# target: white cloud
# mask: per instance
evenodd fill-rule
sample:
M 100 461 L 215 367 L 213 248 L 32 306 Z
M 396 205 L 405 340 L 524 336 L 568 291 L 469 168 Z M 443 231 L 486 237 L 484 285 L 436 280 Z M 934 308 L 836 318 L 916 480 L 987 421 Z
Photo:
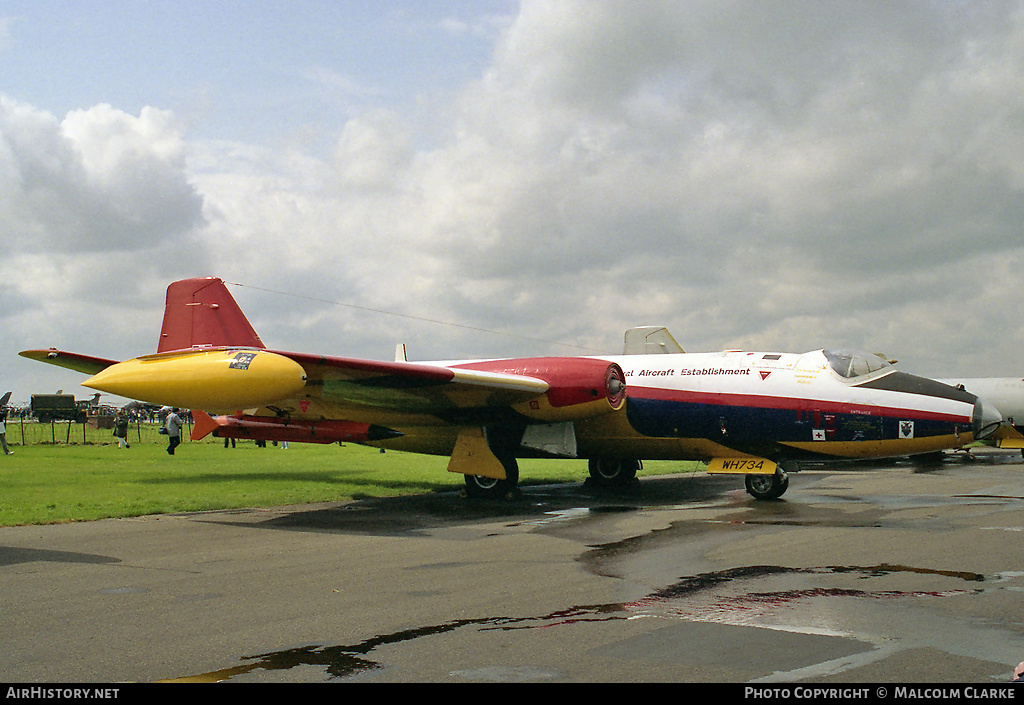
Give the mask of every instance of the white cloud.
M 887 323 L 930 311 L 941 320 L 957 309 L 956 321 L 999 316 L 967 305 L 985 279 L 976 269 L 992 257 L 1018 257 L 1019 151 L 1001 147 L 1020 142 L 1020 106 L 1006 100 L 1019 92 L 1021 17 L 954 26 L 951 19 L 923 5 L 864 14 L 812 4 L 756 4 L 757 11 L 719 3 L 587 3 L 585 11 L 573 3 L 529 2 L 499 44 L 490 71 L 464 92 L 449 138 L 434 149 L 414 151 L 408 127 L 395 114 L 369 113 L 344 124 L 335 154 L 303 172 L 322 178 L 321 189 L 303 184 L 302 174 L 290 172 L 278 197 L 247 199 L 244 220 L 258 221 L 266 232 L 287 233 L 300 254 L 275 256 L 274 281 L 321 281 L 363 304 L 605 348 L 615 346 L 625 326 L 652 322 L 681 323 L 684 343 L 696 349 L 743 344 L 786 348 L 831 344 L 872 346 L 879 337 L 897 356 L 942 364 L 942 338 L 901 338 Z M 1019 275 L 1004 270 L 1006 291 L 1019 284 Z M 284 192 L 299 200 L 282 212 Z M 214 205 L 221 196 L 203 190 Z
M 72 112 L 63 119 L 0 95 L 0 245 L 5 253 L 0 263 L 0 279 L 4 284 L 0 306 L 0 323 L 5 331 L 3 353 L 10 358 L 5 365 L 19 370 L 18 378 L 31 375 L 16 362 L 15 351 L 42 345 L 78 345 L 83 352 L 119 357 L 126 345 L 155 346 L 160 300 L 141 297 L 182 274 L 181 262 L 201 262 L 204 254 L 193 238 L 202 224 L 202 199 L 190 183 L 185 168 L 185 142 L 168 112 L 145 108 L 137 118 L 105 105 Z M 152 329 L 144 331 L 133 321 L 143 309 Z
M 70 113 L 60 123 L 51 115 L 0 96 L 0 236 L 6 249 L 16 252 L 83 252 L 135 250 L 159 245 L 162 238 L 177 236 L 201 224 L 201 200 L 185 175 L 184 142 L 168 113 L 146 107 L 137 118 L 103 105 Z
M 386 356 L 403 339 L 416 357 L 573 352 L 529 337 L 616 351 L 626 326 L 667 323 L 687 350 L 741 347 L 799 351 L 823 345 L 862 347 L 899 357 L 907 370 L 938 375 L 1019 374 L 1021 333 L 1011 305 L 1022 282 L 1024 155 L 1024 15 L 1011 3 L 877 3 L 869 8 L 813 2 L 526 2 L 496 42 L 491 65 L 446 108 L 447 130 L 437 131 L 438 118 L 373 107 L 331 125 L 333 147 L 324 153 L 246 141 L 189 141 L 169 112 L 148 108 L 133 116 L 102 104 L 58 119 L 7 98 L 0 105 L 0 219 L 9 256 L 1 269 L 13 300 L 36 300 L 44 282 L 70 280 L 78 291 L 117 277 L 155 313 L 119 338 L 151 345 L 165 284 L 173 278 L 211 274 L 304 299 L 249 288 L 239 295 L 268 344 L 349 355 Z M 514 339 L 371 313 L 368 308 L 514 333 Z M 57 308 L 18 323 L 50 334 L 60 330 Z M 324 66 L 320 77 L 344 77 L 341 88 L 370 84 L 338 67 Z M 474 22 L 460 18 L 445 29 L 463 35 Z

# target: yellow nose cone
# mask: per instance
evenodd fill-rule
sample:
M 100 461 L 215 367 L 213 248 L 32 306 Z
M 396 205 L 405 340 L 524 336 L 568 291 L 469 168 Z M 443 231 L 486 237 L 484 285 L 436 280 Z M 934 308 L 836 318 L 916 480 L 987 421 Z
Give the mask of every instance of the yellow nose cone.
M 85 381 L 83 385 L 104 392 L 155 404 L 211 411 L 231 411 L 262 406 L 293 397 L 301 393 L 305 385 L 305 372 L 298 363 L 282 355 L 261 350 L 213 350 L 205 351 L 161 354 L 141 357 L 112 365 Z

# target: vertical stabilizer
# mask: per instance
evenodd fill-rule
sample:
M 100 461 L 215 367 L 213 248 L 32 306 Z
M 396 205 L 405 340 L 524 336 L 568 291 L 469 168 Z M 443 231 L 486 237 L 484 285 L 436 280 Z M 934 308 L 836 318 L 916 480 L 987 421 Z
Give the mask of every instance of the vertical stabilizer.
M 198 346 L 231 346 L 265 348 L 264 345 L 221 279 L 212 277 L 181 280 L 170 284 L 167 289 L 165 311 L 157 352 L 163 352 L 192 348 Z

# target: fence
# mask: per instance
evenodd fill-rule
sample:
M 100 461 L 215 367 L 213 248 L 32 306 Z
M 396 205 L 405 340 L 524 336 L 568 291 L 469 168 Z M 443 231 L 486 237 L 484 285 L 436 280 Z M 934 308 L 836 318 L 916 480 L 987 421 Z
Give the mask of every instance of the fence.
M 112 428 L 97 427 L 95 423 L 81 423 L 66 421 L 54 421 L 42 423 L 32 420 L 9 419 L 6 425 L 6 438 L 9 445 L 70 444 L 96 444 L 116 443 Z M 127 439 L 129 443 L 142 443 L 167 444 L 167 436 L 159 434 L 160 423 L 130 422 Z M 186 424 L 182 431 L 182 442 L 190 442 L 191 424 Z M 211 435 L 199 442 L 223 443 L 223 439 L 216 438 Z

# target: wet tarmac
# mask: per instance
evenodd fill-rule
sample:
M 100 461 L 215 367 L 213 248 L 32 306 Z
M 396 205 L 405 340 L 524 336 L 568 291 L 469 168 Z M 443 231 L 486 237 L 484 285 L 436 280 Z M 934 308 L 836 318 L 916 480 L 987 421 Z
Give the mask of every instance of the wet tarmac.
M 1006 683 L 1024 655 L 1024 466 L 1020 452 L 988 450 L 924 466 L 907 462 L 840 467 L 820 466 L 792 475 L 789 492 L 778 502 L 755 502 L 742 490 L 742 478 L 695 476 L 643 477 L 625 495 L 602 495 L 581 484 L 525 489 L 521 500 L 478 503 L 453 493 L 357 502 L 0 529 L 0 680 L 8 682 L 142 682 L 165 681 L 302 682 L 948 682 Z

